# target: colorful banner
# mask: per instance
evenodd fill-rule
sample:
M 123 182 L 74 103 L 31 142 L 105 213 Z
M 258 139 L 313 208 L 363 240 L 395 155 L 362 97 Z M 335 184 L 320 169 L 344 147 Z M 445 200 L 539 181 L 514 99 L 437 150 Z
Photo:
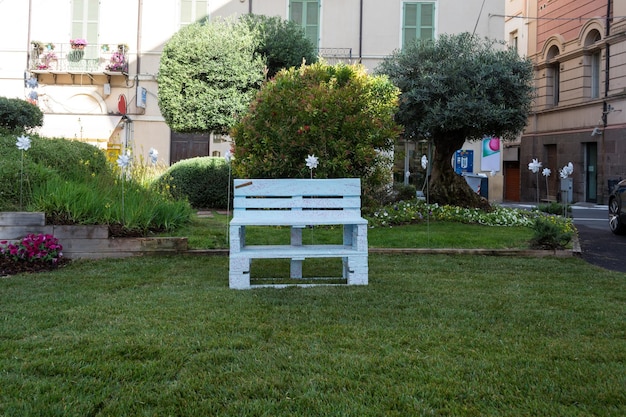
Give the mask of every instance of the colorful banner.
M 481 171 L 486 172 L 499 172 L 501 164 L 501 143 L 499 138 L 493 137 L 487 137 L 482 140 L 481 167 Z

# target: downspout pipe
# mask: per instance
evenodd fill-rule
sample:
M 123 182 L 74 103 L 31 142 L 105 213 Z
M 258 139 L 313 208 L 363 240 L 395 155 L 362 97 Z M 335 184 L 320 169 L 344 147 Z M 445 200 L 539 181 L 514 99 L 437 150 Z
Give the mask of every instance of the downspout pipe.
M 29 0 L 28 5 L 28 11 L 27 34 L 26 57 L 26 64 L 24 74 L 24 82 L 26 87 L 27 72 L 30 67 L 31 51 L 31 38 L 32 4 L 32 0 Z
M 249 0 L 248 14 L 252 14 L 253 6 L 253 0 Z
M 137 30 L 137 34 L 136 43 L 137 41 L 136 61 L 137 69 L 136 73 L 139 74 L 141 73 L 141 67 L 142 35 L 142 31 L 143 9 L 143 0 L 138 0 L 138 11 Z
M 359 46 L 358 59 L 359 63 L 362 63 L 362 58 L 363 36 L 363 14 L 364 0 L 360 0 L 360 4 L 359 25 Z
M 603 113 L 602 117 L 603 125 L 606 129 L 607 124 L 608 104 L 606 100 L 608 97 L 610 89 L 610 46 L 609 42 L 606 42 L 605 65 L 605 83 L 603 107 Z M 611 15 L 612 11 L 611 7 L 612 3 L 612 0 L 607 0 L 607 8 L 605 28 L 605 37 L 607 40 L 610 35 Z

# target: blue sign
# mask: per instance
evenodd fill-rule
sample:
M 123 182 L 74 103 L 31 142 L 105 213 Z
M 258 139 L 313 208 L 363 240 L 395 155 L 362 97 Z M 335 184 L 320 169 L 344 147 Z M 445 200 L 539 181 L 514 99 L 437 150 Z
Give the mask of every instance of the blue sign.
M 469 173 L 473 173 L 473 162 L 474 154 L 473 156 L 474 150 L 457 150 L 455 153 L 454 165 L 455 171 L 458 174 Z

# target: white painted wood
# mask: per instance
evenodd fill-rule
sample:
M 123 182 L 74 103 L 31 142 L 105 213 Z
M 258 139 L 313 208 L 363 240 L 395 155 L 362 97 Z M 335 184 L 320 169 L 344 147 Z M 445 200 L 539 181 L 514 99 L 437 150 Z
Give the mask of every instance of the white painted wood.
M 324 258 L 339 257 L 343 259 L 342 275 L 347 281 L 348 285 L 367 285 L 368 277 L 367 254 L 367 221 L 360 216 L 360 178 L 343 179 L 239 179 L 234 181 L 233 217 L 230 223 L 230 261 L 229 284 L 231 288 L 242 289 L 250 288 L 250 264 L 252 259 L 263 258 L 284 258 L 291 259 L 290 278 L 302 278 L 302 261 L 308 258 Z M 278 245 L 250 246 L 245 244 L 245 228 L 252 225 L 257 226 L 292 226 L 290 245 Z M 309 225 L 343 225 L 343 245 L 302 245 L 302 228 Z

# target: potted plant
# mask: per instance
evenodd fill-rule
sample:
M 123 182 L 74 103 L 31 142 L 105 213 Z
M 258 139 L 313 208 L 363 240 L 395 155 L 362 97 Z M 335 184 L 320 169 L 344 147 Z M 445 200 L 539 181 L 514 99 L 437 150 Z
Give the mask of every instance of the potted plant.
M 129 46 L 128 45 L 124 43 L 121 43 L 117 45 L 117 49 L 120 53 L 124 54 L 129 50 Z
M 83 50 L 87 44 L 88 44 L 86 40 L 81 38 L 76 38 L 78 39 L 74 39 L 70 40 L 71 48 L 75 50 Z
M 50 42 L 45 45 L 45 49 L 48 51 L 51 51 L 55 49 L 55 44 Z
M 106 70 L 110 71 L 119 72 L 128 72 L 128 63 L 126 57 L 124 53 L 118 51 L 113 53 L 110 59 L 110 63 L 106 66 Z
M 44 47 L 42 42 L 38 41 L 31 41 L 31 44 L 33 48 L 33 51 L 38 55 L 42 53 L 43 53 Z

